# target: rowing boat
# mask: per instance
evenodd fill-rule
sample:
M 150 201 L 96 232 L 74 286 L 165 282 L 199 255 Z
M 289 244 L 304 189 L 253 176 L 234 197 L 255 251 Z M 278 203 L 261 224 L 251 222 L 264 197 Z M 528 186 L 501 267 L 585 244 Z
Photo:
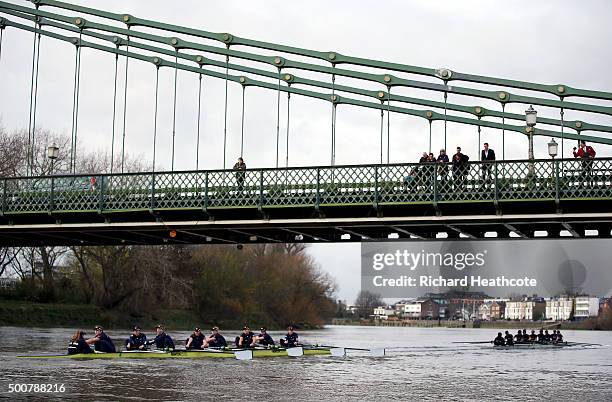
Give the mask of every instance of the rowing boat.
M 248 350 L 242 349 L 218 350 L 213 349 L 203 350 L 184 350 L 162 351 L 124 351 L 113 353 L 107 353 L 99 352 L 86 354 L 60 355 L 31 355 L 17 356 L 18 358 L 27 359 L 133 359 L 160 359 L 167 358 L 188 359 L 211 358 L 235 358 L 240 359 L 246 354 L 253 358 L 277 357 L 298 356 L 303 354 L 307 356 L 322 355 L 331 355 L 330 348 L 308 348 L 307 347 L 286 349 L 282 348 L 272 349 L 252 349 Z M 301 349 L 301 353 L 296 353 L 291 349 Z
M 578 344 L 570 342 L 552 343 L 545 343 L 533 342 L 531 343 L 516 343 L 512 345 L 494 345 L 494 348 L 501 349 L 530 349 L 551 348 L 559 348 L 566 347 L 577 346 Z

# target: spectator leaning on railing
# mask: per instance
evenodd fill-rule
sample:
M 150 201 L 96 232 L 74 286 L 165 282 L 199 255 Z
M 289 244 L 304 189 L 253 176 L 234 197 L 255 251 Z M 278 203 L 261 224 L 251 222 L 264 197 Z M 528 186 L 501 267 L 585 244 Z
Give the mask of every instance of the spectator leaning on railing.
M 592 159 L 594 159 L 596 154 L 595 150 L 591 146 L 587 146 L 585 141 L 581 139 L 580 144 L 580 148 L 576 151 L 576 147 L 573 148 L 573 154 L 575 158 L 580 158 L 582 161 L 582 172 L 583 176 L 589 176 L 591 172 L 592 166 Z

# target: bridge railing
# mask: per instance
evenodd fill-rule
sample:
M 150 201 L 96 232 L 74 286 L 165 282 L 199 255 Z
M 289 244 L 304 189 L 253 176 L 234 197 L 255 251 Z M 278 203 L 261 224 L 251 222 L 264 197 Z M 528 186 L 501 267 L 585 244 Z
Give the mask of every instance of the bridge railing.
M 2 215 L 21 214 L 155 210 L 308 207 L 356 205 L 428 204 L 436 203 L 497 202 L 532 200 L 602 199 L 612 197 L 612 157 L 590 160 L 555 160 L 471 162 L 462 167 L 445 164 L 360 165 L 270 169 L 252 169 L 244 171 L 220 170 L 88 175 L 78 175 L 2 178 Z

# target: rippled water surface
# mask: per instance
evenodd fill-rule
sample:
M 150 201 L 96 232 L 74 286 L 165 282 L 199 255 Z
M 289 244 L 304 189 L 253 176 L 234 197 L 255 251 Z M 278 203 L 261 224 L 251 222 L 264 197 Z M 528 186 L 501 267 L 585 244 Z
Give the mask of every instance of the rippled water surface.
M 64 353 L 71 331 L 67 329 L 32 329 L 0 327 L 0 355 L 2 371 L 0 378 L 0 398 L 15 400 L 27 396 L 7 393 L 9 384 L 22 383 L 64 383 L 67 390 L 62 394 L 47 394 L 48 398 L 88 400 L 329 400 L 494 400 L 612 400 L 612 346 L 612 332 L 564 331 L 566 340 L 605 345 L 568 347 L 560 349 L 495 350 L 489 345 L 464 345 L 451 342 L 486 340 L 493 337 L 497 331 L 480 329 L 450 329 L 370 327 L 329 327 L 324 330 L 299 332 L 303 341 L 358 347 L 378 346 L 390 347 L 385 358 L 373 358 L 362 352 L 351 352 L 347 358 L 334 358 L 327 356 L 257 359 L 250 361 L 237 361 L 232 359 L 94 360 L 17 360 L 16 355 L 35 353 Z M 127 335 L 128 331 L 108 331 L 118 346 Z M 185 339 L 189 333 L 170 333 L 177 339 Z M 226 338 L 237 335 L 228 331 Z M 276 339 L 281 333 L 271 333 Z

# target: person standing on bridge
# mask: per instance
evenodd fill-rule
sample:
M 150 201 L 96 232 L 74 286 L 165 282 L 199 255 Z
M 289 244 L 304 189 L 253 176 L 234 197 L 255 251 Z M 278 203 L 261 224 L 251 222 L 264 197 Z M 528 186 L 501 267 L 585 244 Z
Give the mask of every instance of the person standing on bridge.
M 573 149 L 573 153 L 574 157 L 582 160 L 582 180 L 590 180 L 586 178 L 588 177 L 590 178 L 592 167 L 592 159 L 594 159 L 596 155 L 595 150 L 591 146 L 587 146 L 585 141 L 581 139 L 580 143 L 580 147 L 577 152 L 575 146 Z
M 448 170 L 449 158 L 447 154 L 446 153 L 445 149 L 440 149 L 440 152 L 436 160 L 437 163 L 439 164 L 437 173 L 440 177 L 441 182 L 442 186 L 444 186 L 448 178 Z
M 233 167 L 233 170 L 237 170 L 236 171 L 235 175 L 238 188 L 238 191 L 242 192 L 245 178 L 245 175 L 246 165 L 242 157 L 239 157 L 237 161 Z
M 486 141 L 483 145 L 483 150 L 481 150 L 481 161 L 483 162 L 482 167 L 482 176 L 483 182 L 488 183 L 491 179 L 491 169 L 493 165 L 492 161 L 495 161 L 496 159 L 494 150 L 489 148 L 489 145 Z
M 455 182 L 455 188 L 459 190 L 463 189 L 465 183 L 469 168 L 468 161 L 469 161 L 469 157 L 461 152 L 461 147 L 457 147 L 457 152 L 453 156 L 452 162 L 453 170 L 453 178 Z

